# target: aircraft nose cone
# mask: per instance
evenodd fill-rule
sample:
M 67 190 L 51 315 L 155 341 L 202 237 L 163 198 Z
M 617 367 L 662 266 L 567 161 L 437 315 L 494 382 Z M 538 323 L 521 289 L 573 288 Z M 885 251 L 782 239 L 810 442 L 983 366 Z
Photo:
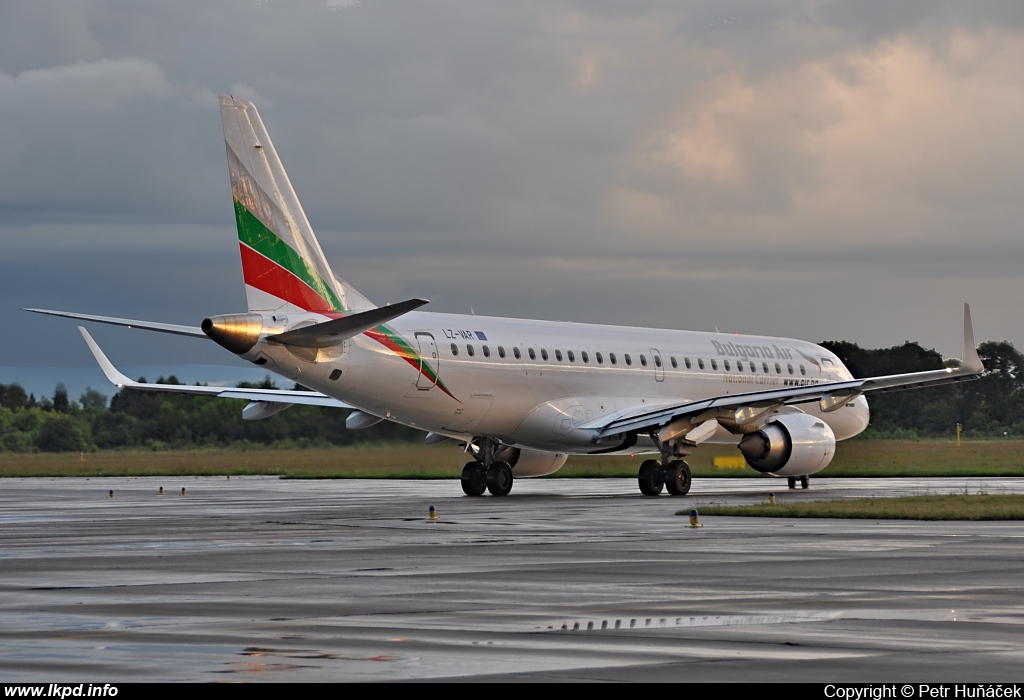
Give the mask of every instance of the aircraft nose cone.
M 201 328 L 206 335 L 223 347 L 239 355 L 246 353 L 258 342 L 263 326 L 262 316 L 258 314 L 229 314 L 209 317 L 202 321 Z

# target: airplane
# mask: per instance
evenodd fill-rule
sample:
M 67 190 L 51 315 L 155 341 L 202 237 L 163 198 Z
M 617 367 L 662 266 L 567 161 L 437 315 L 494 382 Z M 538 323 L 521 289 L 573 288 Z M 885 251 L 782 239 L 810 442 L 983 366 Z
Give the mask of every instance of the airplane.
M 701 443 L 734 443 L 750 468 L 787 479 L 789 488 L 808 487 L 808 478 L 830 464 L 837 442 L 860 434 L 870 422 L 866 394 L 976 379 L 984 369 L 975 346 L 969 306 L 964 304 L 963 355 L 957 368 L 855 379 L 835 354 L 816 344 L 785 338 L 434 313 L 419 310 L 428 300 L 417 298 L 378 307 L 332 272 L 254 104 L 222 94 L 220 104 L 248 311 L 207 317 L 197 327 L 43 309 L 27 311 L 211 340 L 240 357 L 313 391 L 152 384 L 133 381 L 116 369 L 83 326 L 78 329 L 108 379 L 119 388 L 247 399 L 243 419 L 264 419 L 299 403 L 350 409 L 345 425 L 360 430 L 386 419 L 425 431 L 427 444 L 449 439 L 461 441 L 470 457 L 460 476 L 467 496 L 509 495 L 515 479 L 555 473 L 571 454 L 649 453 L 638 469 L 638 489 L 646 496 L 688 494 L 692 474 L 685 460 Z

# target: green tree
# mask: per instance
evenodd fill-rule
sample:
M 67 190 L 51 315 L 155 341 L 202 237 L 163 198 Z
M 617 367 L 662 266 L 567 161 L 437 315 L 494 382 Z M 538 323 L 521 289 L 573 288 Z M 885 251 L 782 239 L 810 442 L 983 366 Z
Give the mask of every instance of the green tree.
M 22 409 L 27 407 L 28 402 L 28 398 L 24 389 L 19 384 L 15 383 L 10 385 L 6 385 L 0 384 L 0 405 L 13 411 Z
M 107 402 L 106 396 L 100 392 L 91 387 L 86 387 L 86 391 L 81 396 L 79 400 L 83 410 L 87 412 L 97 413 L 105 410 Z
M 969 430 L 992 433 L 1019 432 L 1023 421 L 1022 402 L 1024 398 L 1024 356 L 1008 341 L 997 342 L 987 341 L 979 346 L 978 353 L 986 369 L 980 379 L 964 383 L 961 388 L 961 396 L 958 409 L 959 419 Z
M 65 414 L 54 412 L 46 416 L 39 428 L 34 441 L 37 448 L 46 452 L 83 451 L 87 446 L 85 436 L 79 422 L 72 416 Z
M 54 410 L 60 413 L 67 413 L 70 407 L 67 390 L 63 383 L 58 383 L 55 389 L 53 400 L 53 410 Z

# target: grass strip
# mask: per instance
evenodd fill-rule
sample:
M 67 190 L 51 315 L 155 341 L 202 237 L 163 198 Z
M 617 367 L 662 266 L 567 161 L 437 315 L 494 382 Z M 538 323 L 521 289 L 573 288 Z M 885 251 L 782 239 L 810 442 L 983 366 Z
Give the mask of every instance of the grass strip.
M 174 450 L 120 450 L 80 453 L 0 453 L 0 477 L 219 475 L 275 475 L 290 478 L 410 478 L 433 479 L 458 478 L 469 456 L 452 442 L 429 446 L 413 443 L 383 443 L 319 449 L 229 448 Z M 834 462 L 819 476 L 828 477 L 1024 476 L 1024 441 L 1001 440 L 966 442 L 958 448 L 953 440 L 854 440 L 839 444 Z M 641 462 L 651 456 L 572 456 L 555 477 L 574 478 L 635 478 Z M 739 454 L 734 445 L 704 445 L 688 459 L 695 479 L 714 478 L 760 478 L 749 467 L 719 468 L 714 466 L 715 457 L 733 457 Z
M 1024 520 L 1024 495 L 959 494 L 955 495 L 932 495 L 886 498 L 876 498 L 777 504 L 766 503 L 746 506 L 706 506 L 699 509 L 700 515 L 803 518 L 834 518 L 924 520 L 970 520 L 975 521 L 1006 520 Z M 676 514 L 688 516 L 691 511 L 685 510 Z

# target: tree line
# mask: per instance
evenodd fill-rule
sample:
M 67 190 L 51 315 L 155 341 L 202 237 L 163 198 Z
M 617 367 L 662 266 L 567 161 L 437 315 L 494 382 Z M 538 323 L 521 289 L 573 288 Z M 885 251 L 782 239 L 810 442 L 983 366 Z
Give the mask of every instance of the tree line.
M 349 430 L 344 426 L 348 411 L 312 406 L 296 405 L 265 420 L 245 421 L 240 414 L 247 401 L 168 393 L 122 389 L 111 398 L 108 407 L 106 396 L 90 387 L 77 401 L 69 400 L 64 385 L 58 384 L 52 398 L 37 399 L 17 385 L 0 385 L 0 450 L 11 452 L 57 452 L 128 448 L 161 449 L 267 446 L 286 448 L 323 447 L 369 441 L 409 441 L 422 438 L 422 432 L 386 421 L 362 430 Z M 240 382 L 238 387 L 274 389 L 278 386 L 268 377 L 261 383 Z M 156 380 L 162 384 L 181 384 L 174 375 Z
M 17 384 L 0 385 L 0 452 L 56 452 L 127 448 L 175 448 L 269 446 L 280 447 L 320 447 L 370 441 L 409 441 L 421 439 L 422 432 L 387 422 L 359 431 L 345 429 L 346 410 L 297 405 L 262 421 L 244 421 L 240 413 L 245 401 L 122 389 L 110 399 L 90 388 L 76 400 L 70 400 L 63 384 L 58 384 L 52 397 L 35 398 Z M 969 437 L 1024 436 L 1024 356 L 1009 343 L 987 341 L 978 347 L 986 371 L 978 380 L 931 388 L 871 395 L 871 422 L 867 437 L 902 438 L 954 436 L 958 422 Z M 865 349 L 849 341 L 827 341 L 821 344 L 838 356 L 857 378 L 944 368 L 947 364 L 940 354 L 912 342 L 885 349 Z M 277 388 L 269 377 L 259 384 L 239 383 L 240 387 Z M 173 375 L 156 383 L 180 384 Z

